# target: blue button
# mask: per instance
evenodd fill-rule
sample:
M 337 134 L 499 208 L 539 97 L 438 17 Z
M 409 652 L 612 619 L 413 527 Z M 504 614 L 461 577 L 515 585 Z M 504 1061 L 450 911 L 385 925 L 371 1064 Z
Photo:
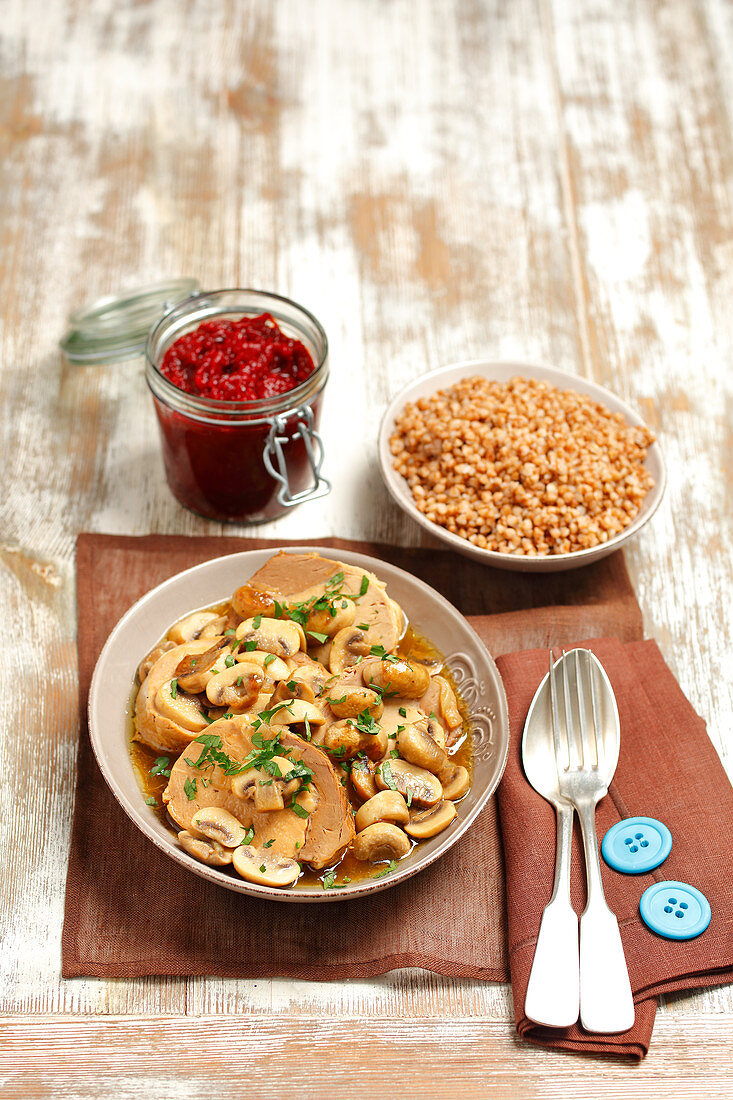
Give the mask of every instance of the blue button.
M 693 886 L 675 881 L 665 881 L 651 885 L 641 897 L 639 906 L 642 919 L 651 930 L 665 938 L 677 940 L 687 940 L 699 936 L 709 925 L 711 918 L 711 907 L 705 896 Z
M 670 831 L 662 822 L 646 817 L 634 817 L 620 821 L 605 833 L 601 847 L 602 855 L 607 864 L 616 870 L 628 874 L 638 874 L 654 869 L 666 859 L 672 849 L 672 837 Z

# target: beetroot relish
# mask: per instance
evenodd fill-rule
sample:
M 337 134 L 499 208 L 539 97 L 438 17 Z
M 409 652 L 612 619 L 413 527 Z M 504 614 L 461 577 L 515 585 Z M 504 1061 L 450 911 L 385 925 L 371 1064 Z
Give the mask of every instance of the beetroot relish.
M 301 342 L 285 335 L 269 312 L 254 316 L 245 316 L 238 320 L 213 320 L 203 322 L 194 330 L 180 337 L 168 348 L 160 365 L 160 371 L 176 387 L 190 394 L 220 400 L 247 401 L 271 398 L 295 389 L 313 373 L 315 366 L 309 352 Z

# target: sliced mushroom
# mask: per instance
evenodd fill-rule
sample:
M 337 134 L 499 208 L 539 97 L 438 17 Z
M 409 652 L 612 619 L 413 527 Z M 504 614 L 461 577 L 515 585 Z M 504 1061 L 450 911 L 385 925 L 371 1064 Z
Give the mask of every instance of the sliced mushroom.
M 202 705 L 198 699 L 189 695 L 173 686 L 173 681 L 166 681 L 159 688 L 155 695 L 154 704 L 159 714 L 175 723 L 184 730 L 197 734 L 207 727 L 209 723 L 203 713 Z
M 220 637 L 203 654 L 189 654 L 182 658 L 176 669 L 176 677 L 180 688 L 185 692 L 196 693 L 204 691 L 215 667 L 225 668 L 223 649 L 229 646 L 229 638 Z
M 331 672 L 338 675 L 369 654 L 371 647 L 366 632 L 355 627 L 346 627 L 334 636 L 331 645 L 329 656 L 329 667 Z
M 219 617 L 216 612 L 208 611 L 198 611 L 190 614 L 179 621 L 168 631 L 167 638 L 177 645 L 199 638 L 204 628 Z
M 381 762 L 375 771 L 375 781 L 378 788 L 397 790 L 404 795 L 409 804 L 420 806 L 432 806 L 443 797 L 442 785 L 435 775 L 426 770 L 400 759 L 389 759 Z
M 201 809 L 195 813 L 192 819 L 193 826 L 208 839 L 216 842 L 225 848 L 231 849 L 241 845 L 247 833 L 247 828 L 231 813 L 222 807 L 210 806 Z
M 257 616 L 243 621 L 236 629 L 236 635 L 242 644 L 241 648 L 246 652 L 250 650 L 258 650 L 272 653 L 281 658 L 286 658 L 307 647 L 303 629 L 299 624 L 291 621 Z
M 421 726 L 416 724 L 408 724 L 397 733 L 397 746 L 401 757 L 405 760 L 439 776 L 448 763 L 448 758 L 445 752 Z
M 290 673 L 287 665 L 284 660 L 269 652 L 253 651 L 248 651 L 238 648 L 234 655 L 238 663 L 257 664 L 264 670 L 268 678 L 275 682 L 289 679 Z
M 292 681 L 309 686 L 317 698 L 321 694 L 325 685 L 330 678 L 326 667 L 303 652 L 299 652 L 287 660 L 290 671 L 288 682 Z
M 324 694 L 325 701 L 328 702 L 334 715 L 338 718 L 355 718 L 366 711 L 371 718 L 379 720 L 384 710 L 384 706 L 381 696 L 373 690 L 354 683 L 345 682 L 341 680 L 328 685 L 328 689 Z
M 386 733 L 379 727 L 375 733 L 367 733 L 358 729 L 351 719 L 343 719 L 332 724 L 325 731 L 320 743 L 324 750 L 341 760 L 349 760 L 363 752 L 371 760 L 381 760 L 387 749 L 388 741 Z
M 362 861 L 376 862 L 386 860 L 399 860 L 409 853 L 411 846 L 410 842 L 404 831 L 391 823 L 381 822 L 369 826 L 357 834 L 352 846 L 352 851 L 355 858 Z
M 311 703 L 315 703 L 316 696 L 311 684 L 305 681 L 290 679 L 280 681 L 272 697 L 271 703 L 273 704 L 287 700 L 296 699 Z
M 350 774 L 352 786 L 359 799 L 363 802 L 375 796 L 378 791 L 374 778 L 374 766 L 363 755 L 353 759 Z
M 277 708 L 272 708 L 275 712 L 271 714 L 268 724 L 272 729 L 284 726 L 295 727 L 305 727 L 306 723 L 316 726 L 321 725 L 325 722 L 324 714 L 318 706 L 313 703 L 290 697 L 277 704 Z
M 356 607 L 353 601 L 343 599 L 338 597 L 326 599 L 326 607 L 315 607 L 308 614 L 305 626 L 306 636 L 314 633 L 332 638 L 341 630 L 351 626 L 356 616 Z M 313 639 L 309 638 L 309 642 Z
M 235 849 L 232 862 L 239 875 L 248 881 L 262 885 L 277 887 L 288 886 L 295 882 L 300 874 L 300 866 L 298 862 L 270 849 L 259 849 L 251 845 L 244 845 Z
M 287 776 L 292 772 L 295 765 L 285 757 L 275 756 L 268 762 L 267 767 L 250 768 L 231 779 L 231 790 L 236 797 L 241 799 L 252 798 L 257 812 L 270 812 L 284 808 L 284 799 L 297 791 L 300 785 L 300 779 L 287 780 Z
M 209 865 L 220 866 L 232 863 L 232 852 L 223 846 L 215 840 L 205 840 L 195 837 L 185 829 L 178 833 L 178 841 L 186 851 L 195 858 Z
M 388 822 L 404 824 L 410 819 L 410 813 L 404 798 L 399 792 L 390 790 L 382 790 L 363 804 L 355 814 L 355 825 L 357 832 L 361 832 L 368 827 L 379 822 Z
M 451 767 L 451 772 L 444 773 L 445 777 L 440 779 L 443 785 L 443 794 L 444 798 L 454 801 L 463 797 L 469 789 L 470 783 L 469 773 L 465 767 L 459 765 L 454 767 L 450 761 Z
M 141 683 L 147 676 L 153 666 L 159 658 L 174 647 L 176 643 L 170 640 L 165 640 L 153 648 L 143 659 L 138 667 L 137 674 Z
M 233 594 L 231 602 L 235 612 L 245 619 L 260 615 L 274 616 L 275 611 L 275 603 L 284 604 L 284 599 L 282 594 L 276 591 L 250 582 L 237 589 Z
M 382 691 L 408 699 L 416 699 L 424 694 L 430 682 L 430 675 L 425 666 L 417 662 L 411 663 L 404 659 L 390 655 L 383 658 L 371 658 L 362 664 L 361 669 L 363 682 L 369 686 L 373 686 Z
M 443 718 L 448 729 L 452 730 L 462 725 L 463 718 L 458 707 L 456 696 L 449 682 L 443 676 L 436 676 L 435 679 L 440 685 L 440 708 Z
M 410 812 L 409 823 L 404 826 L 406 833 L 417 840 L 424 839 L 437 835 L 450 825 L 456 816 L 456 809 L 452 801 L 443 799 L 434 806 L 424 810 L 414 810 Z
M 252 706 L 257 700 L 265 682 L 264 670 L 258 665 L 235 664 L 231 667 L 226 668 L 217 675 L 213 675 L 206 685 L 206 694 L 212 705 L 225 708 L 233 712 L 241 712 Z

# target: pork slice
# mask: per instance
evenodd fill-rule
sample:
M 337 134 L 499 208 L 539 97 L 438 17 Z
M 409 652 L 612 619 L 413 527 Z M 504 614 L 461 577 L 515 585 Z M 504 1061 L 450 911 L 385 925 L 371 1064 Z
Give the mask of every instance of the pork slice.
M 356 598 L 356 624 L 365 623 L 370 644 L 381 645 L 390 652 L 394 650 L 404 630 L 405 621 L 402 609 L 387 595 L 386 586 L 375 574 L 356 566 L 323 557 L 315 553 L 293 554 L 282 551 L 275 555 L 250 579 L 250 583 L 280 591 L 289 603 L 302 603 L 324 594 L 329 580 L 340 571 L 344 574 L 341 591 Z M 360 595 L 364 577 L 368 580 L 368 587 L 364 595 Z
M 135 739 L 162 753 L 180 753 L 197 735 L 181 726 L 170 718 L 159 713 L 155 706 L 155 700 L 158 689 L 174 677 L 177 666 L 185 656 L 201 654 L 211 647 L 213 641 L 208 638 L 193 641 L 174 647 L 158 658 L 141 685 L 135 701 Z
M 271 841 L 270 847 L 282 855 L 300 860 L 318 869 L 336 861 L 354 837 L 353 819 L 345 791 L 328 757 L 322 752 L 286 729 L 278 729 L 277 733 L 283 754 L 295 763 L 300 761 L 313 772 L 312 790 L 298 795 L 297 802 L 310 812 L 308 817 L 301 817 L 290 808 L 264 813 L 256 813 L 251 798 L 240 799 L 232 793 L 232 780 L 219 765 L 201 770 L 195 766 L 204 747 L 200 742 L 191 744 L 175 763 L 163 798 L 172 819 L 183 829 L 196 832 L 191 828 L 194 816 L 200 809 L 215 806 L 228 810 L 247 828 L 254 828 L 254 847 L 263 847 Z M 231 719 L 219 719 L 205 731 L 221 738 L 221 750 L 235 763 L 242 763 L 254 748 L 251 738 L 253 731 L 247 718 L 236 716 Z M 260 727 L 264 737 L 269 738 L 266 727 Z

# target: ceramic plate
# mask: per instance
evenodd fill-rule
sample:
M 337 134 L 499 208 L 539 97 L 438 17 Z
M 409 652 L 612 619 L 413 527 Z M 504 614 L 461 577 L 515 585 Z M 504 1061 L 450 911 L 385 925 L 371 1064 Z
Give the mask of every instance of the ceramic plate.
M 600 402 L 613 412 L 621 413 L 629 424 L 644 427 L 644 422 L 633 409 L 609 391 L 590 381 L 548 366 L 516 361 L 496 361 L 476 360 L 443 368 L 424 375 L 401 391 L 390 404 L 382 420 L 379 437 L 379 461 L 383 478 L 392 497 L 402 509 L 427 531 L 460 553 L 498 568 L 529 572 L 549 572 L 578 567 L 599 559 L 615 551 L 636 534 L 653 515 L 662 499 L 666 478 L 665 468 L 659 444 L 655 443 L 649 448 L 645 464 L 652 476 L 654 483 L 636 517 L 624 530 L 598 546 L 569 553 L 536 557 L 503 553 L 482 549 L 426 518 L 415 506 L 412 494 L 404 478 L 393 469 L 389 440 L 394 430 L 395 419 L 406 404 L 431 395 L 440 389 L 449 387 L 463 378 L 478 374 L 494 381 L 505 382 L 516 376 L 545 381 L 559 388 L 585 394 Z
M 297 886 L 284 890 L 251 884 L 229 872 L 205 865 L 189 856 L 144 800 L 129 754 L 131 691 L 139 661 L 178 619 L 188 612 L 223 602 L 277 551 L 271 549 L 245 552 L 208 561 L 173 577 L 148 593 L 123 616 L 105 644 L 94 671 L 89 698 L 89 726 L 93 748 L 104 778 L 130 819 L 159 849 L 191 872 L 240 893 L 291 902 L 341 901 L 385 889 L 424 869 L 455 844 L 472 824 L 499 783 L 505 765 L 509 741 L 507 708 L 503 686 L 493 660 L 469 624 L 450 603 L 422 581 L 383 561 L 345 551 L 337 551 L 339 559 L 375 573 L 387 583 L 389 594 L 401 605 L 414 627 L 439 648 L 469 709 L 473 733 L 473 775 L 471 791 L 457 804 L 458 816 L 447 831 L 417 846 L 393 873 L 381 879 L 357 882 L 337 891 Z M 328 555 L 327 548 L 287 547 L 290 552 L 315 551 Z

